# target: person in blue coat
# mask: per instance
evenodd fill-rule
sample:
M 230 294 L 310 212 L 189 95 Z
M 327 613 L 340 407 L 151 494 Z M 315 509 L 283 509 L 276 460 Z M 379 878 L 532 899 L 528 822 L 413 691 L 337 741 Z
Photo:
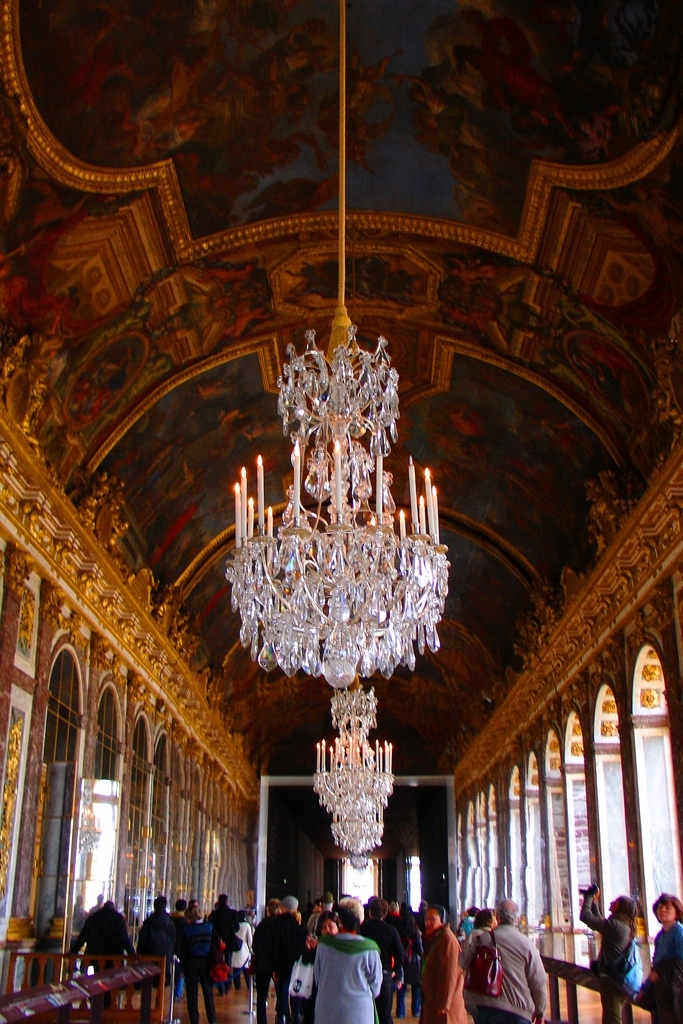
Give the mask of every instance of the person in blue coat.
M 658 1024 L 678 1024 L 683 1018 L 683 903 L 676 897 L 662 892 L 653 905 L 653 910 L 662 927 L 655 938 L 655 946 L 651 972 L 647 984 L 652 987 L 656 1009 Z

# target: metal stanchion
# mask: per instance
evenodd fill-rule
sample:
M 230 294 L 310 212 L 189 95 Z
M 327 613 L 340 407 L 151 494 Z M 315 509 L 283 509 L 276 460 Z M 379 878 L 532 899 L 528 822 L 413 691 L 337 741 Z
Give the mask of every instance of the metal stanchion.
M 242 1011 L 243 1014 L 251 1017 L 255 1016 L 254 1001 L 254 979 L 253 974 L 249 973 L 246 975 L 249 993 L 249 1006 L 248 1010 Z
M 177 956 L 173 954 L 171 968 L 170 994 L 169 1009 L 169 1014 L 167 1024 L 180 1024 L 180 1019 L 174 1016 L 175 986 L 177 965 L 179 964 L 179 960 Z

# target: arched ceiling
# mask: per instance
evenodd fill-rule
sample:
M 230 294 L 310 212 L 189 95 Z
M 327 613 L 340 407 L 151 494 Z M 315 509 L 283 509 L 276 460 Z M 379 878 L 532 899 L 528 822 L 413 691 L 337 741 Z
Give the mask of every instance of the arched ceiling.
M 375 0 L 349 6 L 349 183 L 348 304 L 362 341 L 386 335 L 401 381 L 400 441 L 389 462 L 398 503 L 407 504 L 407 458 L 431 467 L 438 485 L 451 564 L 450 591 L 438 654 L 419 658 L 416 671 L 377 681 L 380 733 L 396 740 L 398 773 L 449 770 L 505 694 L 521 664 L 517 624 L 539 592 L 562 594 L 560 583 L 590 569 L 596 551 L 587 531 L 587 482 L 601 478 L 636 495 L 645 488 L 666 444 L 658 354 L 682 295 L 683 185 L 679 129 L 682 12 L 678 0 L 489 0 L 482 2 Z M 42 4 L 7 0 L 3 62 L 0 315 L 31 338 L 28 360 L 47 387 L 38 431 L 43 451 L 68 491 L 80 496 L 101 472 L 121 479 L 129 528 L 120 544 L 130 571 L 154 573 L 156 615 L 173 628 L 164 608 L 181 604 L 198 638 L 187 645 L 202 683 L 263 770 L 309 772 L 314 741 L 330 730 L 325 682 L 263 674 L 242 649 L 223 568 L 231 546 L 231 486 L 241 467 L 264 455 L 267 503 L 282 504 L 289 447 L 276 414 L 276 379 L 288 344 L 301 345 L 307 325 L 326 335 L 336 295 L 338 5 L 327 0 L 55 0 Z

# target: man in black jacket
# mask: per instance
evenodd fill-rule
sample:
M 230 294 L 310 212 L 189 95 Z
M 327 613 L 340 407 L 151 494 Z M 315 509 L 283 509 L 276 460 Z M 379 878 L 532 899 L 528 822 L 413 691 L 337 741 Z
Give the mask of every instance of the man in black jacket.
M 274 976 L 276 991 L 276 1024 L 290 1024 L 289 986 L 293 967 L 303 952 L 307 934 L 305 926 L 297 920 L 298 900 L 292 896 L 285 896 L 280 902 L 280 914 L 275 918 L 274 933 Z
M 135 956 L 135 951 L 128 934 L 124 917 L 117 911 L 113 901 L 106 901 L 101 908 L 90 914 L 78 935 L 71 943 L 70 951 L 77 954 L 85 944 L 87 954 L 121 954 L 126 953 Z
M 397 984 L 403 984 L 403 975 L 404 949 L 397 929 L 384 920 L 388 911 L 388 903 L 383 899 L 375 896 L 368 904 L 369 918 L 361 925 L 360 934 L 375 941 L 379 947 L 383 973 L 382 987 L 375 1003 L 380 1024 L 392 1024 L 392 1010 L 393 974 L 395 970 L 397 977 Z
M 140 931 L 137 948 L 138 954 L 143 955 L 161 956 L 165 957 L 165 983 L 170 985 L 171 967 L 176 941 L 176 930 L 170 916 L 167 912 L 167 900 L 162 894 L 154 899 L 154 911 L 144 922 Z
M 267 1024 L 267 1003 L 268 993 L 274 969 L 275 941 L 275 921 L 280 912 L 280 900 L 272 899 L 268 902 L 266 915 L 256 927 L 252 941 L 256 990 L 256 1002 L 257 1024 Z
M 215 907 L 208 919 L 215 929 L 220 938 L 225 944 L 225 960 L 227 964 L 231 965 L 232 953 L 237 950 L 236 936 L 239 926 L 239 917 L 238 912 L 229 906 L 229 900 L 227 894 L 221 894 Z M 231 979 L 224 984 L 220 983 L 217 986 L 218 994 L 223 995 L 231 986 Z M 240 946 L 242 940 L 237 940 Z

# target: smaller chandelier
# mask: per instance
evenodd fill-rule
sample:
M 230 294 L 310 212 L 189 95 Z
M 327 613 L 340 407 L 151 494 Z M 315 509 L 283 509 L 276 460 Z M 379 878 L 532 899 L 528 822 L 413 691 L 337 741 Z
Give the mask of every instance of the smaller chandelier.
M 386 742 L 382 745 L 377 741 L 373 749 L 367 738 L 370 730 L 375 728 L 377 702 L 373 687 L 366 693 L 359 687 L 336 691 L 332 698 L 332 722 L 339 735 L 328 748 L 324 740 L 317 744 L 317 770 L 314 776 L 314 789 L 324 807 L 332 816 L 331 831 L 336 844 L 351 855 L 354 866 L 362 867 L 367 864 L 367 853 L 380 845 L 384 828 L 383 813 L 393 789 L 394 777 L 392 773 L 393 746 Z

